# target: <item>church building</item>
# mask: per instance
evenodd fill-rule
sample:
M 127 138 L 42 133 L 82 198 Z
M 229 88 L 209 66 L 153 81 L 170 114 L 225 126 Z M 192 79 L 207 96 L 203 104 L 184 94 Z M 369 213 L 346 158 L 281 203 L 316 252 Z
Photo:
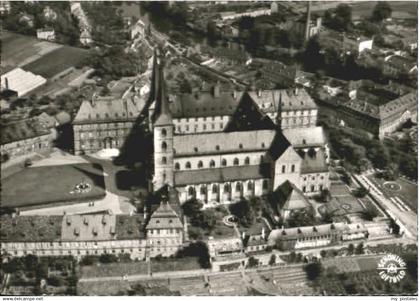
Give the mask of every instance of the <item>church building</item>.
M 249 92 L 221 91 L 217 83 L 210 91 L 196 92 L 178 95 L 174 97 L 168 96 L 165 87 L 163 58 L 156 55 L 154 61 L 149 116 L 154 135 L 154 191 L 166 185 L 173 187 L 178 191 L 181 203 L 195 196 L 206 207 L 229 203 L 244 197 L 262 196 L 274 190 L 288 179 L 306 195 L 316 194 L 329 187 L 329 179 L 328 167 L 329 151 L 322 127 L 316 127 L 317 108 L 304 90 L 284 93 L 274 91 L 270 94 L 280 96 L 275 102 L 277 108 L 269 115 L 262 105 L 269 101 L 255 101 L 259 94 Z M 282 104 L 285 100 L 285 107 L 295 108 L 290 111 L 297 115 L 290 119 L 291 126 L 282 127 Z M 265 99 L 269 99 L 270 92 L 264 91 Z M 288 97 L 283 99 L 283 93 Z

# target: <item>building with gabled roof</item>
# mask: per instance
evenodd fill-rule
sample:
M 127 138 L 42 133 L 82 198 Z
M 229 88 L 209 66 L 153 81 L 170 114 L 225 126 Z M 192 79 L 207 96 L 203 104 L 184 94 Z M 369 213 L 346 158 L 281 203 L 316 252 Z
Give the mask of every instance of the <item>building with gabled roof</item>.
M 307 198 L 299 188 L 288 180 L 287 179 L 284 183 L 277 187 L 272 196 L 275 202 L 276 208 L 274 208 L 281 218 L 283 222 L 286 222 L 294 213 L 302 211 L 311 211 L 312 207 Z
M 53 145 L 53 141 L 56 137 L 56 132 L 52 128 L 45 125 L 37 117 L 32 118 L 10 123 L 2 126 L 0 137 L 0 151 L 2 159 L 7 157 L 8 159 L 22 157 L 30 154 L 41 153 L 45 154 L 50 152 Z
M 146 239 L 143 231 L 144 221 L 141 215 L 85 214 L 87 215 L 41 216 L 15 216 L 3 215 L 0 219 L 0 230 L 1 254 L 16 257 L 26 256 L 30 254 L 38 256 L 73 256 L 79 258 L 88 255 L 115 254 L 127 254 L 133 259 L 144 259 L 146 252 Z
M 111 97 L 100 97 L 95 94 L 91 100 L 84 100 L 81 105 L 72 123 L 74 132 L 74 150 L 75 154 L 94 153 L 102 149 L 118 149 L 122 147 L 127 137 L 131 132 L 138 117 L 141 111 L 140 105 L 132 99 L 117 98 Z
M 164 256 L 170 256 L 175 254 L 181 247 L 183 245 L 184 237 L 183 231 L 184 227 L 180 217 L 170 205 L 167 200 L 162 200 L 159 206 L 151 215 L 146 227 L 147 237 L 147 243 L 150 256 L 154 257 L 160 254 Z

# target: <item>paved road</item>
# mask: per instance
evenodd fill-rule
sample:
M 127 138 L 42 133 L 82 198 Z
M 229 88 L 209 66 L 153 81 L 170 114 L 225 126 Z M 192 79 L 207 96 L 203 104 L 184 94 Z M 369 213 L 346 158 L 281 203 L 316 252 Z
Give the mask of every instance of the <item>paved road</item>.
M 361 185 L 367 189 L 372 197 L 381 205 L 390 216 L 397 219 L 406 229 L 405 234 L 410 238 L 416 239 L 418 230 L 417 223 L 417 216 L 416 212 L 412 211 L 403 211 L 389 199 L 384 196 L 379 193 L 381 193 L 376 186 L 371 185 L 362 175 L 353 174 L 353 176 L 357 181 Z

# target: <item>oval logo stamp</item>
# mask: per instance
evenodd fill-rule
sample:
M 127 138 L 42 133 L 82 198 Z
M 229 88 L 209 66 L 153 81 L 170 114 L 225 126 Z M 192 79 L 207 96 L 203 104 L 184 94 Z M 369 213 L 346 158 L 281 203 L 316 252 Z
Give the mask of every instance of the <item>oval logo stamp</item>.
M 400 281 L 405 277 L 406 273 L 406 264 L 404 260 L 400 256 L 393 254 L 387 254 L 382 257 L 378 265 L 377 269 L 381 278 L 385 281 L 392 283 L 396 283 Z

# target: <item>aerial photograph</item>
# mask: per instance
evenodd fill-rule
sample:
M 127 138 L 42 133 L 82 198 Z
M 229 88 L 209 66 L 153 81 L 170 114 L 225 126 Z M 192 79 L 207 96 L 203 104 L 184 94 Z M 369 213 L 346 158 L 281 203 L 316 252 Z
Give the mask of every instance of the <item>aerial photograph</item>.
M 0 294 L 3 300 L 40 300 L 64 296 L 266 296 L 312 298 L 316 296 L 382 296 L 387 300 L 417 300 L 418 284 L 418 1 L 0 1 L 0 144 L 1 166 L 0 197 Z

